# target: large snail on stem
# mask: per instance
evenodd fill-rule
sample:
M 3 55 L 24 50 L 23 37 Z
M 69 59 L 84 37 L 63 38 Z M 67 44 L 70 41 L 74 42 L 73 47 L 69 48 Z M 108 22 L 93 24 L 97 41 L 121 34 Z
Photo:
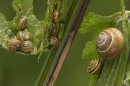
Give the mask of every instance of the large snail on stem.
M 124 37 L 122 33 L 116 28 L 108 28 L 104 30 L 98 35 L 97 41 L 97 45 L 96 43 L 97 47 L 97 51 L 99 55 L 100 56 L 104 59 L 109 60 L 114 59 L 120 55 L 124 47 Z

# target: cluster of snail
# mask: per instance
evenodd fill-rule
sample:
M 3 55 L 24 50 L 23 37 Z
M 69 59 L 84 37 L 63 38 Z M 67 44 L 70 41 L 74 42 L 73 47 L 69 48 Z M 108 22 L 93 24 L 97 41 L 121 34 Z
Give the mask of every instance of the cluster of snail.
M 8 49 L 9 51 L 14 52 L 21 50 L 23 52 L 29 52 L 33 49 L 32 38 L 33 40 L 32 35 L 27 29 L 24 28 L 27 26 L 27 22 L 28 20 L 26 16 L 21 16 L 18 22 L 18 26 L 20 29 L 17 33 L 16 38 L 14 39 L 9 40 L 7 44 Z
M 53 13 L 52 26 L 52 27 L 48 29 L 49 35 L 49 46 L 50 48 L 55 47 L 59 44 L 59 41 L 57 37 L 58 29 L 57 23 L 56 25 L 58 18 L 59 20 L 60 14 L 60 13 L 57 7 L 59 6 L 56 4 L 54 6 Z
M 99 34 L 97 38 L 96 49 L 100 57 L 106 60 L 110 60 L 114 59 L 120 55 L 124 47 L 124 37 L 122 33 L 116 28 L 108 28 L 104 30 Z M 102 61 L 98 58 L 96 59 L 92 59 L 94 60 L 90 61 L 90 63 L 88 67 L 88 72 L 93 75 L 94 74 L 98 74 L 100 71 L 102 67 Z

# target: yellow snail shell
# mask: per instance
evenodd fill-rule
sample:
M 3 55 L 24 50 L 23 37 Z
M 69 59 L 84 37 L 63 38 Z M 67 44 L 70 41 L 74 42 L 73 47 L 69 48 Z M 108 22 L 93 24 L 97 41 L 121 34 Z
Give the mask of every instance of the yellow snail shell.
M 91 60 L 87 70 L 90 74 L 95 75 L 93 74 L 97 74 L 101 71 L 103 63 L 102 62 L 99 58 L 94 58 L 96 59 Z
M 108 28 L 104 30 L 98 35 L 97 41 L 97 45 L 96 43 L 97 47 L 97 51 L 99 55 L 100 56 L 104 59 L 109 60 L 113 59 L 120 55 L 124 47 L 124 36 L 123 35 L 118 29 L 114 28 Z
M 55 9 L 53 13 L 54 14 L 53 17 L 54 20 L 58 19 L 60 16 L 60 11 L 57 9 Z
M 7 47 L 9 51 L 14 52 L 18 51 L 20 46 L 20 41 L 16 39 L 11 39 L 13 40 L 9 40 L 7 44 Z
M 29 52 L 33 49 L 33 45 L 31 41 L 22 41 L 20 46 L 20 50 L 24 52 Z

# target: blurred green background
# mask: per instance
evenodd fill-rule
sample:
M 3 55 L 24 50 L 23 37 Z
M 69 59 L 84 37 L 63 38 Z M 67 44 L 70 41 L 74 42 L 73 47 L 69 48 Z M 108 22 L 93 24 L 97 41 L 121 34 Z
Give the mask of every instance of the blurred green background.
M 43 53 L 39 63 L 37 61 L 37 57 L 39 56 L 26 56 L 12 53 L 0 48 L 0 86 L 34 86 L 38 76 L 41 69 L 46 56 L 47 56 L 47 53 Z M 90 76 L 87 72 L 87 67 L 89 63 L 90 59 L 81 59 L 82 51 L 85 46 L 85 43 L 90 40 L 91 40 L 93 36 L 92 31 L 91 33 L 84 35 L 77 34 L 71 47 L 67 56 L 61 69 L 60 73 L 56 82 L 54 86 L 88 86 Z M 88 12 L 94 12 L 100 15 L 107 16 L 119 11 L 120 11 L 120 5 L 119 1 L 121 0 L 92 0 L 89 7 Z M 11 21 L 15 15 L 15 13 L 13 9 L 12 8 L 12 1 L 14 0 L 0 0 L 0 13 L 3 13 L 8 21 Z M 34 13 L 39 20 L 41 20 L 45 17 L 44 16 L 46 10 L 46 6 L 47 0 L 35 0 L 33 1 L 34 9 Z M 129 10 L 130 10 L 130 0 L 125 0 L 126 9 Z

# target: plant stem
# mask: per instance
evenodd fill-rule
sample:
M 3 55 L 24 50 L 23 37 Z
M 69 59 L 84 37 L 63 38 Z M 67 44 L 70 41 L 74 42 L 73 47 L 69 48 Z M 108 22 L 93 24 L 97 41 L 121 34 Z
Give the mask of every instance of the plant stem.
M 53 86 L 55 82 L 61 67 L 66 56 L 73 40 L 83 18 L 87 8 L 90 1 L 91 0 L 62 0 L 62 3 L 67 1 L 72 3 L 74 4 L 71 4 L 70 8 L 67 9 L 68 14 L 67 14 L 66 18 L 65 27 L 64 26 L 65 30 L 65 33 L 63 37 L 59 47 L 58 48 L 54 48 L 49 54 L 45 62 L 45 64 L 44 64 L 40 74 L 36 83 L 35 86 Z M 63 4 L 61 5 L 66 5 L 66 8 L 70 3 L 67 4 Z M 63 13 L 62 15 L 64 15 Z M 60 29 L 62 29 L 61 27 Z
M 125 11 L 124 0 L 120 0 L 120 4 L 121 8 L 120 6 L 122 14 L 123 16 L 125 13 Z

